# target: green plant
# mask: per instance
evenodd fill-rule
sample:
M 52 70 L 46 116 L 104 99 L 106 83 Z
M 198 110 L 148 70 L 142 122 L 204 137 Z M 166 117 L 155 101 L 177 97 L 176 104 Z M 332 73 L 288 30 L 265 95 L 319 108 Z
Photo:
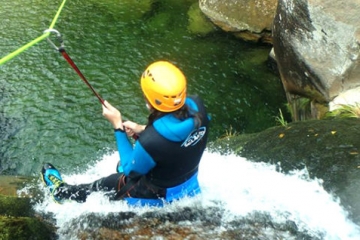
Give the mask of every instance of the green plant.
M 357 103 L 353 105 L 351 104 L 338 104 L 339 107 L 336 109 L 332 111 L 327 112 L 325 116 L 325 117 L 334 118 L 360 118 L 360 103 Z
M 233 129 L 234 128 L 230 125 L 229 129 L 227 129 L 225 130 L 225 134 L 220 137 L 220 139 L 225 138 L 232 137 L 236 137 L 234 136 L 238 135 L 237 131 Z
M 299 98 L 297 100 L 297 105 L 300 110 L 306 110 L 310 108 L 311 106 L 311 99 L 303 97 Z
M 279 110 L 279 116 L 276 116 L 275 119 L 276 122 L 280 123 L 280 125 L 285 127 L 285 125 L 286 127 L 288 123 L 287 122 L 284 118 L 283 114 L 280 108 Z

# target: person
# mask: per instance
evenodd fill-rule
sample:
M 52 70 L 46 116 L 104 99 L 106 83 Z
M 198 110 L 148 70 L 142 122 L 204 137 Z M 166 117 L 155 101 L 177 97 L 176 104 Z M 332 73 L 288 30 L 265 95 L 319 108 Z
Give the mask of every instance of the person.
M 104 117 L 110 122 L 114 129 L 114 133 L 120 158 L 115 173 L 88 184 L 71 185 L 64 182 L 58 170 L 50 163 L 45 163 L 41 171 L 45 185 L 49 188 L 54 200 L 60 203 L 67 199 L 74 200 L 78 202 L 85 202 L 88 195 L 95 191 L 104 191 L 110 200 L 124 200 L 133 205 L 142 205 L 161 206 L 165 203 L 170 203 L 186 196 L 193 196 L 201 192 L 197 177 L 200 160 L 206 147 L 209 130 L 209 117 L 203 102 L 199 96 L 187 96 L 187 81 L 182 71 L 173 64 L 167 61 L 158 61 L 149 65 L 143 73 L 140 80 L 141 87 L 147 107 L 150 112 L 146 126 L 130 121 L 123 121 L 120 111 L 105 100 L 102 108 Z M 137 136 L 134 145 L 128 138 Z

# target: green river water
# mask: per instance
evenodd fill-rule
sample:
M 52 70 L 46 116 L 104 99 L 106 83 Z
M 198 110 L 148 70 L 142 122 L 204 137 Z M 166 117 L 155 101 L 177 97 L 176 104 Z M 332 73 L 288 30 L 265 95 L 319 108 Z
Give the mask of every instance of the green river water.
M 210 140 L 218 138 L 229 132 L 246 133 L 257 132 L 276 125 L 275 116 L 279 115 L 278 109 L 283 108 L 286 100 L 279 78 L 267 67 L 267 60 L 271 47 L 243 42 L 215 28 L 211 33 L 201 34 L 193 29 L 199 25 L 193 16 L 198 1 L 193 0 L 113 1 L 74 0 L 67 2 L 54 27 L 62 34 L 67 52 L 100 95 L 121 110 L 124 118 L 142 123 L 146 122 L 147 113 L 139 85 L 139 77 L 148 64 L 154 61 L 163 59 L 171 61 L 180 67 L 188 78 L 188 94 L 199 94 L 205 101 L 212 120 Z M 57 51 L 44 40 L 0 66 L 0 174 L 34 175 L 39 173 L 42 163 L 48 161 L 68 172 L 73 172 L 96 160 L 105 153 L 116 149 L 112 128 L 101 114 L 101 106 L 90 90 Z M 9 1 L 1 0 L 0 9 L 1 22 L 0 27 L 0 57 L 4 57 L 42 34 L 49 26 L 62 1 L 36 0 L 17 0 Z

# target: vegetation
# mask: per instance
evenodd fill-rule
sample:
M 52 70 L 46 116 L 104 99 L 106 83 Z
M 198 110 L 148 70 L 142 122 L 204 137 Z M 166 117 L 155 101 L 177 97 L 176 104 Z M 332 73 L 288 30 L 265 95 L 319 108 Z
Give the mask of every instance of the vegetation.
M 339 108 L 336 109 L 327 113 L 326 113 L 325 117 L 328 118 L 360 118 L 360 103 L 358 103 L 351 105 L 352 104 L 347 105 L 345 104 L 338 104 Z
M 32 199 L 28 197 L 21 198 L 14 196 L 8 196 L 0 194 L 0 240 L 13 240 L 11 239 L 23 240 L 21 239 L 28 240 L 35 239 L 40 240 L 45 239 L 47 240 L 56 239 L 55 228 L 52 224 L 46 222 L 38 216 L 35 212 L 32 207 Z M 9 177 L 7 181 L 16 181 L 16 177 L 13 177 L 13 180 Z
M 281 110 L 280 108 L 279 110 L 279 116 L 276 116 L 275 119 L 276 122 L 280 123 L 280 125 L 285 127 L 286 125 L 287 127 L 288 123 L 285 119 Z
M 237 131 L 233 129 L 233 128 L 230 124 L 230 128 L 225 130 L 225 134 L 220 137 L 220 139 L 228 138 L 230 137 L 234 137 L 238 135 Z

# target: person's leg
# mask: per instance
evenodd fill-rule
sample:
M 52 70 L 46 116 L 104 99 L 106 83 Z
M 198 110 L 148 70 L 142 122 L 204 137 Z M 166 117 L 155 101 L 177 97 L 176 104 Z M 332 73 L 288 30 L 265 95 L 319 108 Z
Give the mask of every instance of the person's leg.
M 111 191 L 115 192 L 117 188 L 118 180 L 123 175 L 119 173 L 115 173 L 107 177 L 102 178 L 97 180 L 92 183 L 88 184 L 70 185 L 65 183 L 61 184 L 53 193 L 55 198 L 64 199 L 74 200 L 78 202 L 85 202 L 88 195 L 94 192 L 98 191 L 111 192 Z
M 74 200 L 78 202 L 85 202 L 88 195 L 95 191 L 116 192 L 118 188 L 119 181 L 124 178 L 123 173 L 116 173 L 111 175 L 107 177 L 102 178 L 93 182 L 89 184 L 71 185 L 67 184 L 63 181 L 59 172 L 53 165 L 49 164 L 44 164 L 42 171 L 43 179 L 45 183 L 49 188 L 56 202 L 60 202 L 66 199 Z

